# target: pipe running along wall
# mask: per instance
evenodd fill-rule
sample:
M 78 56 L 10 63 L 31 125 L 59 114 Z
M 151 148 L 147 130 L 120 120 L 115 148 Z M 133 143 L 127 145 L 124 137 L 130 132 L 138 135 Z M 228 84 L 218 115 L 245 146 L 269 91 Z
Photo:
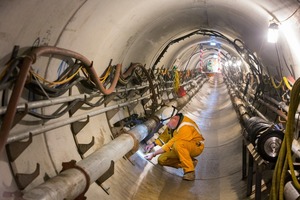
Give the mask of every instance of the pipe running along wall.
M 283 130 L 277 127 L 279 126 L 272 122 L 252 105 L 247 99 L 245 95 L 241 92 L 237 88 L 230 80 L 226 80 L 229 88 L 229 93 L 232 99 L 233 104 L 235 107 L 240 117 L 245 130 L 243 135 L 246 140 L 253 144 L 253 145 L 261 157 L 265 160 L 272 163 L 276 163 L 279 153 L 279 152 L 284 136 Z M 287 117 L 272 106 L 265 102 L 262 104 L 269 108 L 275 113 L 283 115 L 285 118 Z M 251 114 L 251 112 L 255 112 L 256 115 Z M 250 109 L 251 111 L 247 111 Z
M 63 171 L 54 177 L 42 184 L 30 190 L 23 195 L 23 198 L 28 200 L 41 199 L 45 200 L 60 199 L 74 199 L 80 195 L 84 195 L 89 185 L 103 175 L 111 166 L 111 161 L 117 161 L 131 151 L 133 153 L 138 149 L 139 143 L 148 136 L 148 134 L 152 133 L 159 123 L 159 117 L 166 107 L 162 107 L 155 115 L 154 119 L 149 119 L 143 124 L 135 126 L 135 127 L 127 132 L 125 132 L 87 157 L 77 163 L 75 168 L 68 169 Z M 183 97 L 179 98 L 175 101 L 170 102 L 165 106 L 175 106 L 180 110 L 193 97 L 202 86 L 207 79 L 200 79 L 195 81 L 193 85 L 194 87 Z

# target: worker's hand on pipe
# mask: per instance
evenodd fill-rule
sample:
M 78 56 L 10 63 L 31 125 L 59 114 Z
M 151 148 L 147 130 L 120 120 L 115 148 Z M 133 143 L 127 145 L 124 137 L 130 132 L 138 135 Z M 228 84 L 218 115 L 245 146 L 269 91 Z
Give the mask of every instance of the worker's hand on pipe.
M 155 157 L 154 153 L 151 153 L 147 155 L 144 157 L 148 160 L 150 160 L 154 157 Z
M 154 143 L 149 143 L 151 144 L 146 145 L 145 149 L 145 153 L 149 153 L 153 148 L 155 146 Z

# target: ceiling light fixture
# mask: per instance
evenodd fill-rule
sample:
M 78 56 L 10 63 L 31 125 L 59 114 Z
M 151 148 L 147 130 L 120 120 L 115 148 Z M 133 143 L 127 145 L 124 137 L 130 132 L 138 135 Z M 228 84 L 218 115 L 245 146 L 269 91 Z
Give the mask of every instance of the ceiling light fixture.
M 276 43 L 278 38 L 278 30 L 279 32 L 278 24 L 277 24 L 273 22 L 273 24 L 272 22 L 269 26 L 268 33 L 268 42 L 271 43 Z

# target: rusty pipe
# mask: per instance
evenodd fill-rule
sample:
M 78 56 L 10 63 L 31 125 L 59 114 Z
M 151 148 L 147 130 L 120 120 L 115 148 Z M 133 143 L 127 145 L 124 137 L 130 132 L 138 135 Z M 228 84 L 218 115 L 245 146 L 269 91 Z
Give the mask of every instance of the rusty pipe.
M 7 111 L 4 116 L 1 127 L 0 132 L 0 153 L 1 153 L 6 143 L 9 133 L 10 130 L 13 124 L 13 122 L 16 112 L 18 101 L 23 91 L 24 86 L 26 81 L 26 79 L 30 66 L 33 62 L 33 58 L 28 56 L 24 58 L 23 65 L 20 69 L 17 80 L 12 93 L 7 107 Z

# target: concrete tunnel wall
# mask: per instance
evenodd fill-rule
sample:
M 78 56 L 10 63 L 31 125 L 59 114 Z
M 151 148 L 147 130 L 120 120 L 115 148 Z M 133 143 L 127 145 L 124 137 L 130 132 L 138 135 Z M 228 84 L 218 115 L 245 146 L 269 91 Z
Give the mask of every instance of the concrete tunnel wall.
M 292 1 L 277 1 L 271 3 L 267 1 L 249 1 L 245 2 L 227 1 L 140 1 L 131 0 L 127 1 L 95 1 L 85 1 L 81 0 L 73 1 L 41 1 L 32 0 L 24 2 L 16 1 L 0 1 L 0 51 L 1 55 L 0 62 L 2 67 L 9 59 L 14 45 L 20 46 L 19 55 L 32 46 L 57 46 L 79 52 L 94 62 L 94 66 L 99 75 L 103 72 L 112 58 L 112 64 L 123 63 L 123 71 L 132 62 L 140 62 L 148 67 L 152 66 L 159 53 L 168 42 L 175 38 L 199 28 L 207 28 L 219 31 L 231 38 L 240 38 L 268 65 L 272 66 L 277 60 L 274 47 L 267 44 L 263 36 L 266 32 L 269 20 L 273 17 L 283 19 L 295 10 L 298 4 Z M 68 127 L 66 126 L 36 137 L 31 147 L 13 167 L 18 171 L 32 172 L 36 167 L 36 162 L 42 164 L 41 174 L 51 177 L 56 175 L 61 169 L 61 164 L 71 159 L 80 160 L 73 138 Z M 283 54 L 287 56 L 287 62 L 293 66 L 297 77 L 300 75 L 300 59 L 297 55 L 299 48 L 299 40 L 296 36 L 300 34 L 298 13 L 285 23 L 282 32 L 280 45 Z M 83 129 L 78 138 L 82 143 L 88 143 L 93 136 L 96 138 L 94 146 L 87 152 L 86 156 L 111 140 L 109 127 L 105 114 L 90 118 L 90 123 Z M 174 62 L 176 56 L 182 53 L 182 47 L 184 43 L 188 47 L 199 41 L 201 37 L 195 37 L 186 40 L 172 49 L 170 54 L 166 55 L 158 65 L 167 67 Z M 5 152 L 1 154 L 1 175 L 4 188 L 14 191 L 16 187 L 12 176 L 6 172 L 10 172 L 9 166 L 5 161 Z M 42 60 L 32 67 L 41 74 L 50 79 L 56 76 L 59 69 L 59 64 L 56 60 L 47 67 L 39 67 L 48 65 Z M 107 195 L 96 184 L 90 186 L 89 195 L 91 199 Z M 123 169 L 135 170 L 128 161 L 120 160 L 117 173 L 124 174 Z M 111 122 L 117 121 L 127 115 L 125 111 L 118 113 Z M 34 181 L 27 189 L 39 184 L 43 181 L 43 177 Z M 14 128 L 14 133 L 25 128 L 21 125 Z M 142 113 L 142 109 L 138 107 L 134 112 Z M 51 110 L 43 109 L 44 113 L 51 113 Z M 122 176 L 115 175 L 114 182 Z M 28 161 L 35 157 L 35 162 Z M 276 73 L 271 67 L 270 72 Z

